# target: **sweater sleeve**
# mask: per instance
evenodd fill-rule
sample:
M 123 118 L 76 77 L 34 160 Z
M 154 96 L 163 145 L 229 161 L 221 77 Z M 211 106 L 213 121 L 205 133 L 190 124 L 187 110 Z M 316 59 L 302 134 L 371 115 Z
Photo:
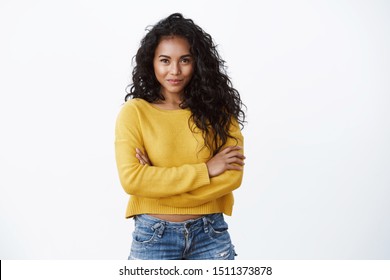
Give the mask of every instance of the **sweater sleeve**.
M 171 205 L 175 207 L 195 207 L 216 199 L 217 199 L 230 193 L 234 190 L 240 187 L 242 181 L 243 175 L 243 171 L 233 170 L 228 170 L 218 176 L 211 178 L 209 184 L 188 192 L 168 197 L 163 198 L 159 200 L 160 203 L 166 205 Z M 229 139 L 225 146 L 231 146 L 236 145 L 244 147 L 243 138 L 237 122 L 236 124 L 232 126 L 231 133 L 237 140 L 233 139 Z
M 136 107 L 129 104 L 125 104 L 118 116 L 115 129 L 115 154 L 119 178 L 122 186 L 128 194 L 142 197 L 153 198 L 160 198 L 173 196 L 178 194 L 192 191 L 210 183 L 207 167 L 205 163 L 191 164 L 186 164 L 176 167 L 160 167 L 144 165 L 140 164 L 135 155 L 135 149 L 139 147 L 142 151 L 144 146 L 139 118 L 139 114 Z

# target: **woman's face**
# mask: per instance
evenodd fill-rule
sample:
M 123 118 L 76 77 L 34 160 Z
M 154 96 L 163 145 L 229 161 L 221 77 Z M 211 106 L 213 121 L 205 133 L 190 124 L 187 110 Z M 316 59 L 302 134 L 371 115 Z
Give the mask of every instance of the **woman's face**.
M 191 79 L 193 73 L 194 63 L 193 58 L 190 52 L 190 46 L 187 40 L 183 37 L 171 36 L 162 38 L 155 51 L 155 54 L 153 62 L 155 75 L 161 86 L 164 97 L 168 95 L 181 95 Z

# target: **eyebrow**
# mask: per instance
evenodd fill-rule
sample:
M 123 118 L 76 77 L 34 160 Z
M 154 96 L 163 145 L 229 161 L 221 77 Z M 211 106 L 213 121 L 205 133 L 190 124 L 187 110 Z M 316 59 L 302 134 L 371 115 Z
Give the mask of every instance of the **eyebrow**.
M 187 54 L 180 57 L 181 58 L 193 57 L 192 56 L 191 54 Z M 172 58 L 170 56 L 166 55 L 159 55 L 159 59 L 160 57 L 167 58 Z

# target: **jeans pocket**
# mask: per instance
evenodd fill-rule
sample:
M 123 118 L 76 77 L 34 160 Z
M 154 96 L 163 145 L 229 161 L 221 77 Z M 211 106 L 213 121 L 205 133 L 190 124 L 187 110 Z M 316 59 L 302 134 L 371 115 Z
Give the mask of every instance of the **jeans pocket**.
M 229 232 L 228 231 L 228 225 L 224 220 L 220 220 L 213 223 L 209 223 L 209 227 L 208 234 L 212 241 L 215 249 L 213 255 L 212 259 L 219 260 L 234 260 L 236 255 L 233 244 L 232 244 Z
M 210 237 L 215 238 L 219 238 L 223 237 L 231 239 L 230 238 L 228 232 L 228 224 L 223 220 L 219 221 L 215 221 L 214 223 L 209 223 L 209 233 Z
M 157 238 L 157 231 L 156 229 L 158 224 L 154 225 L 155 226 L 146 225 L 136 220 L 135 227 L 135 228 L 132 235 L 133 239 L 133 242 L 138 243 L 146 244 L 150 243 Z

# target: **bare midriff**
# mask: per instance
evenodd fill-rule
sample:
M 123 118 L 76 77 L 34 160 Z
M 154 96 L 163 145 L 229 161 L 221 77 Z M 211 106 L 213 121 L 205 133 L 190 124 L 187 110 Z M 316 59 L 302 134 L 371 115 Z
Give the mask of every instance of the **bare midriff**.
M 201 217 L 205 215 L 186 215 L 168 214 L 149 214 L 149 216 L 151 216 L 161 220 L 163 220 L 171 222 L 184 222 L 184 221 L 196 219 Z

